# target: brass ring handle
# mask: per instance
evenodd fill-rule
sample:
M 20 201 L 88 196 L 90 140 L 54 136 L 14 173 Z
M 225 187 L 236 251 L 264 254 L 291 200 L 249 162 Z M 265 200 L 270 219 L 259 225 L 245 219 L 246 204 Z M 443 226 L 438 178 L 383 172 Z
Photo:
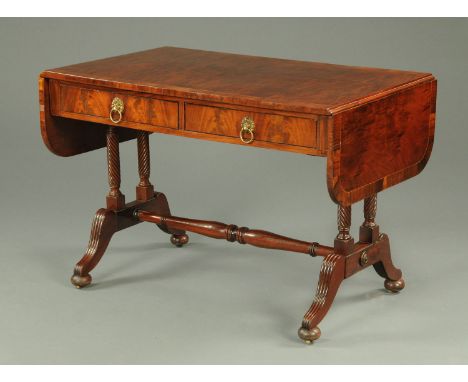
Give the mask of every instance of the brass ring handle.
M 115 97 L 112 102 L 111 107 L 110 114 L 109 112 L 109 117 L 112 122 L 116 124 L 120 122 L 122 120 L 122 116 L 124 108 L 124 104 L 122 100 L 120 98 L 116 97 Z M 118 119 L 114 119 L 114 113 L 118 113 Z
M 240 132 L 240 138 L 243 143 L 247 144 L 251 143 L 254 139 L 254 134 L 253 130 L 247 129 L 242 128 Z M 249 133 L 250 135 L 251 136 L 247 139 L 244 138 L 244 133 Z
M 239 134 L 240 138 L 243 143 L 248 144 L 254 141 L 255 137 L 254 136 L 255 124 L 253 120 L 249 117 L 244 117 L 241 122 L 241 129 Z M 245 139 L 244 136 L 247 132 L 249 135 L 248 139 Z
M 116 124 L 120 122 L 122 118 L 122 114 L 118 109 L 112 108 L 109 116 L 111 121 Z M 118 119 L 114 119 L 114 113 L 118 113 Z

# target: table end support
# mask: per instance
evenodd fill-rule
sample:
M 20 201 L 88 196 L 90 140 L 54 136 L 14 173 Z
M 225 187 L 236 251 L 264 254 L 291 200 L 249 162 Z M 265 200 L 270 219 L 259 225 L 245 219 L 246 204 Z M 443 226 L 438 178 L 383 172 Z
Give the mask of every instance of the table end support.
M 343 280 L 372 265 L 378 274 L 385 279 L 384 285 L 387 290 L 393 293 L 401 291 L 405 285 L 401 271 L 393 265 L 390 249 L 389 239 L 387 235 L 379 233 L 379 227 L 375 222 L 377 206 L 377 194 L 364 200 L 364 221 L 360 228 L 359 240 L 356 244 L 350 234 L 351 218 L 351 207 L 338 206 L 338 228 L 339 232 L 334 243 L 334 253 L 331 253 L 324 258 L 321 269 L 316 294 L 311 306 L 305 315 L 301 326 L 298 331 L 298 336 L 309 345 L 321 337 L 321 332 L 318 325 L 328 312 Z
M 125 205 L 118 210 L 107 208 L 102 208 L 97 211 L 92 221 L 90 237 L 88 246 L 83 257 L 75 266 L 73 275 L 70 282 L 79 289 L 88 286 L 93 281 L 90 273 L 97 265 L 103 256 L 113 235 L 117 232 L 142 222 L 135 218 L 135 212 L 139 209 L 148 209 L 170 217 L 170 209 L 166 198 L 164 194 L 156 192 L 151 199 L 144 201 L 136 200 Z M 167 233 L 172 234 L 171 241 L 177 240 L 172 237 L 177 237 L 185 245 L 188 241 L 188 237 L 184 231 L 168 229 L 162 225 L 157 225 L 161 230 Z

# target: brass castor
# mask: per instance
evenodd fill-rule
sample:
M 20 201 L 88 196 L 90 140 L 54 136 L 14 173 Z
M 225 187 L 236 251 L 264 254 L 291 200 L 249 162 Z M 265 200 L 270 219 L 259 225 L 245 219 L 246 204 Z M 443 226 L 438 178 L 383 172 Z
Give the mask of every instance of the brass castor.
M 386 279 L 384 283 L 384 287 L 389 291 L 393 293 L 397 293 L 402 290 L 405 286 L 405 283 L 403 279 L 402 278 L 400 279 L 395 281 L 388 279 Z
M 298 331 L 298 336 L 307 344 L 312 344 L 312 342 L 320 338 L 321 334 L 319 327 L 315 327 L 311 329 L 306 329 L 308 328 L 301 327 Z
M 81 275 L 73 275 L 71 278 L 71 282 L 76 288 L 80 289 L 80 288 L 88 286 L 91 283 L 92 279 L 91 275 L 87 274 L 89 275 L 79 276 Z
M 173 234 L 170 239 L 171 243 L 177 247 L 181 247 L 189 242 L 189 238 L 187 234 Z

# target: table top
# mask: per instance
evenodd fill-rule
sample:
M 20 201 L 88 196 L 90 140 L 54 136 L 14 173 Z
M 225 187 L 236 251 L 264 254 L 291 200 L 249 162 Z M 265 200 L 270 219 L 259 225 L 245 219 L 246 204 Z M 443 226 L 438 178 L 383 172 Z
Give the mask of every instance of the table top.
M 42 136 L 47 146 L 57 155 L 70 156 L 106 146 L 106 126 L 115 126 L 121 141 L 135 138 L 139 130 L 306 154 L 327 157 L 327 188 L 332 199 L 346 207 L 416 175 L 424 168 L 430 156 L 434 139 L 437 79 L 426 73 L 297 61 L 168 47 L 155 49 L 43 71 L 39 78 Z M 113 101 L 117 101 L 121 108 L 117 116 Z
M 87 62 L 44 71 L 41 76 L 44 77 L 162 95 L 229 103 L 280 110 L 330 115 L 382 97 L 433 78 L 429 73 L 350 66 L 270 58 L 170 47 L 162 47 L 145 51 Z

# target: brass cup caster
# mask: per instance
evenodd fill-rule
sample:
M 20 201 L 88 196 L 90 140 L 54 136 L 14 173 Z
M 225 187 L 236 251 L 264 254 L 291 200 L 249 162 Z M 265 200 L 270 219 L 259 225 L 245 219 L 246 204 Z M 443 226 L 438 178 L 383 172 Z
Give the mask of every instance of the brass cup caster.
M 298 336 L 307 344 L 311 344 L 316 340 L 320 338 L 321 334 L 319 327 L 315 327 L 311 329 L 306 329 L 308 328 L 301 327 L 298 331 Z
M 405 283 L 403 279 L 402 278 L 400 279 L 395 281 L 387 279 L 385 280 L 384 285 L 385 289 L 393 293 L 397 293 L 402 290 L 405 286 Z
M 92 278 L 90 274 L 82 276 L 78 275 L 73 275 L 71 278 L 71 283 L 78 289 L 88 286 L 92 281 Z
M 189 239 L 188 235 L 186 234 L 173 234 L 170 239 L 171 243 L 177 247 L 181 247 L 188 243 Z

